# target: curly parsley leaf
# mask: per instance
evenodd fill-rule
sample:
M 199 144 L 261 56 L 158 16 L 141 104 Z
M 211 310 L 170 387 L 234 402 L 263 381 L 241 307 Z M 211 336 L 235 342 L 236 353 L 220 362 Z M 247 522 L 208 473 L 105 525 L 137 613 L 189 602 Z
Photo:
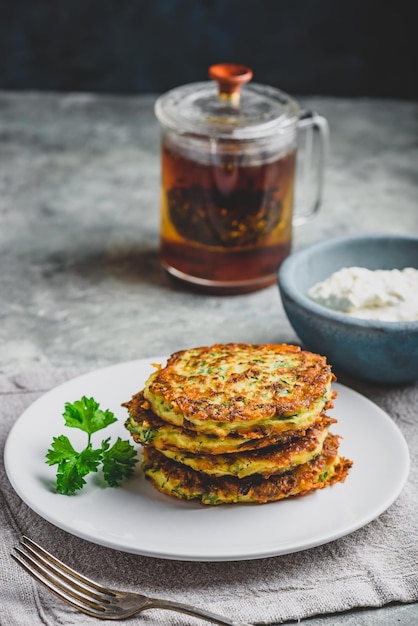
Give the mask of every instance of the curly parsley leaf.
M 65 409 L 63 416 L 65 420 L 66 426 L 71 427 L 78 428 L 84 431 L 90 435 L 100 430 L 117 421 L 117 419 L 110 410 L 102 411 L 99 405 L 94 399 L 83 396 L 80 400 L 70 403 L 65 403 Z
M 63 463 L 67 460 L 75 456 L 77 453 L 74 449 L 69 440 L 65 435 L 62 435 L 58 437 L 53 437 L 53 442 L 51 447 L 48 451 L 46 456 L 47 462 L 50 465 L 58 464 Z
M 136 462 L 136 452 L 132 445 L 127 440 L 123 440 L 119 437 L 111 448 L 108 447 L 108 440 L 102 443 L 103 470 L 104 478 L 110 486 L 117 486 L 126 479 L 132 476 Z
M 111 448 L 110 443 L 110 438 L 103 440 L 100 448 L 94 449 L 91 442 L 91 435 L 96 432 L 117 421 L 113 413 L 109 411 L 102 411 L 94 399 L 83 396 L 81 400 L 72 403 L 66 403 L 63 415 L 66 426 L 78 428 L 88 434 L 87 446 L 80 452 L 76 451 L 67 436 L 54 437 L 51 446 L 46 455 L 46 461 L 48 465 L 57 465 L 56 482 L 56 488 L 58 493 L 69 495 L 81 489 L 87 483 L 83 478 L 92 472 L 97 472 L 101 464 L 106 482 L 111 486 L 117 486 L 132 475 L 137 461 L 135 449 L 128 440 L 124 441 L 119 437 Z

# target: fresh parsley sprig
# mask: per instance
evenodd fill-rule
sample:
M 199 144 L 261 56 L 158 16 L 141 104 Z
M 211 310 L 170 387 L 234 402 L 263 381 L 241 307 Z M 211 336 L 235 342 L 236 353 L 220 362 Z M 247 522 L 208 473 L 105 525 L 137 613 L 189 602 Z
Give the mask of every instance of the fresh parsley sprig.
M 79 429 L 87 433 L 87 446 L 80 452 L 76 451 L 67 436 L 54 437 L 51 446 L 46 455 L 46 461 L 48 465 L 57 465 L 56 482 L 57 492 L 66 495 L 73 494 L 86 484 L 85 476 L 92 472 L 97 472 L 101 464 L 105 481 L 112 487 L 117 486 L 132 475 L 137 461 L 135 448 L 129 442 L 118 437 L 115 443 L 111 447 L 109 438 L 102 440 L 100 448 L 93 448 L 92 441 L 92 435 L 96 432 L 105 428 L 118 420 L 110 410 L 102 411 L 95 399 L 84 396 L 79 400 L 72 403 L 66 403 L 63 415 L 66 426 Z

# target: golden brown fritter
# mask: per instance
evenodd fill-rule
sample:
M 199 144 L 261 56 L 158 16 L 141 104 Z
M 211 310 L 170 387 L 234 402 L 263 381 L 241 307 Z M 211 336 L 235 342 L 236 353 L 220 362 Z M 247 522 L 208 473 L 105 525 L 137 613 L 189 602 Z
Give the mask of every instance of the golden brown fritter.
M 317 456 L 322 452 L 323 444 L 328 432 L 328 428 L 321 429 L 312 427 L 308 436 L 295 438 L 289 442 L 251 451 L 220 455 L 195 455 L 176 450 L 160 450 L 164 456 L 195 470 L 213 476 L 222 476 L 229 475 L 241 478 L 255 474 L 261 474 L 264 478 L 275 474 L 288 472 L 297 466 L 308 462 Z
M 247 434 L 259 430 L 266 436 L 289 430 L 300 430 L 313 424 L 324 409 L 332 405 L 333 393 L 330 386 L 334 377 L 325 357 L 285 344 L 257 344 L 229 343 L 180 351 L 172 355 L 165 366 L 153 373 L 145 383 L 144 396 L 149 401 L 152 411 L 162 419 L 174 425 L 201 433 L 224 437 L 232 433 Z
M 197 472 L 183 465 L 170 460 L 151 447 L 143 448 L 143 471 L 155 487 L 161 492 L 181 499 L 198 500 L 203 504 L 210 505 L 244 502 L 266 503 L 298 495 L 305 495 L 310 492 L 345 480 L 352 463 L 338 455 L 338 436 L 328 435 L 321 455 L 289 472 L 275 475 L 265 478 L 259 475 L 250 476 L 242 479 L 228 476 L 218 477 L 211 477 L 201 472 Z
M 312 429 L 324 429 L 337 421 L 323 412 L 308 429 L 283 431 L 272 435 L 264 435 L 261 428 L 256 428 L 251 432 L 241 435 L 233 433 L 221 438 L 214 435 L 208 435 L 199 433 L 176 426 L 162 420 L 151 411 L 149 403 L 144 397 L 142 391 L 133 396 L 131 400 L 122 405 L 128 409 L 129 416 L 125 423 L 125 427 L 129 430 L 136 442 L 145 445 L 152 445 L 161 451 L 166 450 L 183 451 L 189 454 L 221 455 L 260 449 L 279 444 L 283 446 L 297 438 L 312 436 Z

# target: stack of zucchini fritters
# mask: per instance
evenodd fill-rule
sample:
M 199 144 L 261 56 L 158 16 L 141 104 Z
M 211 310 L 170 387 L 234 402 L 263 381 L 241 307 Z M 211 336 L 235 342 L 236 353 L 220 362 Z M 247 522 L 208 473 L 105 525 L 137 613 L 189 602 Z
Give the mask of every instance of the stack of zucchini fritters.
M 206 505 L 241 502 L 263 503 L 303 494 L 345 480 L 352 463 L 338 454 L 339 437 L 329 433 L 329 426 L 336 421 L 326 415 L 326 409 L 331 408 L 335 393 L 331 387 L 334 376 L 325 358 L 288 344 L 271 344 L 259 345 L 229 343 L 185 350 L 172 354 L 165 367 L 158 366 L 145 383 L 144 389 L 123 405 L 128 409 L 129 417 L 125 424 L 136 442 L 142 443 L 143 472 L 161 492 L 183 499 L 195 499 Z

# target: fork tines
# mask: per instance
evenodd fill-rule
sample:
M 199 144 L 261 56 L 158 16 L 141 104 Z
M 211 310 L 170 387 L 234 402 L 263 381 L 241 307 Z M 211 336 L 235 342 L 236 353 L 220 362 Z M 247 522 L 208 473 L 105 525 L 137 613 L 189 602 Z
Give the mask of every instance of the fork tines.
M 20 547 L 15 547 L 15 554 L 11 555 L 20 565 L 40 583 L 63 600 L 83 612 L 96 617 L 102 617 L 105 610 L 101 605 L 109 603 L 116 597 L 114 593 L 101 587 L 95 582 L 80 574 L 65 564 L 28 537 L 23 536 Z

